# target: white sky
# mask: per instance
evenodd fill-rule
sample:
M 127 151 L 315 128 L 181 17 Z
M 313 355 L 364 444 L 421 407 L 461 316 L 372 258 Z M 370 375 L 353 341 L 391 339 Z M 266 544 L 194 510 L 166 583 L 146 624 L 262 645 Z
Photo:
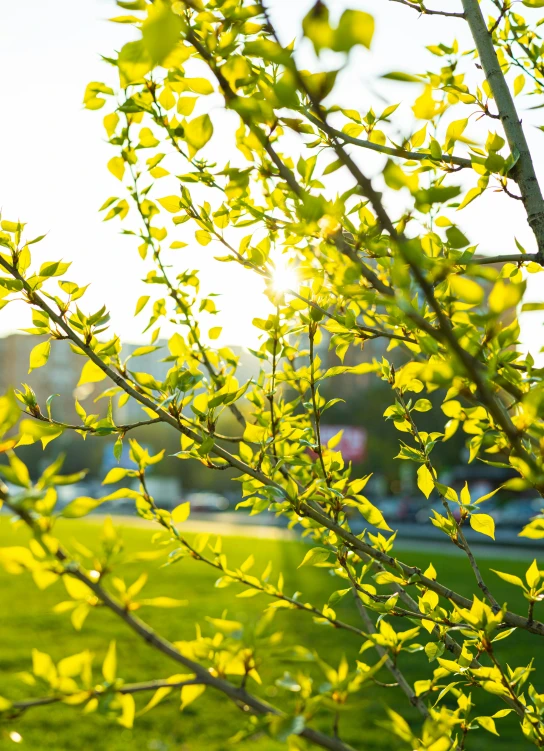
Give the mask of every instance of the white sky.
M 106 22 L 107 17 L 121 13 L 111 0 L 20 0 L 0 5 L 0 68 L 3 72 L 3 109 L 0 121 L 0 205 L 4 219 L 27 221 L 29 237 L 48 232 L 46 240 L 34 247 L 37 261 L 64 259 L 73 263 L 68 278 L 81 283 L 92 282 L 83 307 L 95 310 L 106 301 L 112 316 L 114 330 L 126 340 L 139 341 L 145 318 L 133 319 L 134 304 L 138 296 L 150 292 L 140 280 L 149 269 L 137 256 L 134 239 L 121 237 L 119 221 L 103 223 L 97 209 L 109 195 L 123 195 L 120 185 L 104 166 L 115 152 L 104 140 L 102 117 L 107 108 L 93 113 L 82 108 L 82 98 L 86 82 L 111 80 L 112 70 L 99 57 L 120 48 L 130 32 L 126 27 Z M 415 87 L 378 80 L 378 74 L 393 70 L 417 72 L 436 68 L 439 61 L 424 49 L 426 43 L 451 42 L 456 35 L 465 49 L 471 46 L 463 21 L 433 17 L 419 19 L 415 12 L 386 0 L 333 0 L 328 4 L 337 12 L 348 6 L 367 10 L 376 17 L 376 30 L 372 54 L 357 50 L 346 73 L 339 79 L 338 94 L 344 105 L 364 110 L 373 104 L 379 110 L 381 96 L 391 103 L 415 98 Z M 219 264 L 212 259 L 223 252 L 212 244 L 179 251 L 172 257 L 176 271 L 200 267 L 205 290 L 220 292 L 222 343 L 255 346 L 257 333 L 250 321 L 266 312 L 267 305 L 256 277 L 233 264 Z M 452 218 L 467 230 L 472 240 L 479 239 L 481 252 L 515 253 L 514 235 L 529 251 L 535 248 L 520 203 L 491 193 Z M 284 42 L 299 34 L 300 22 L 313 0 L 269 0 L 270 10 Z M 522 116 L 544 186 L 543 153 L 544 135 L 533 126 L 541 120 L 541 110 Z M 30 324 L 23 308 L 11 305 L 0 312 L 0 336 Z M 535 355 L 542 345 L 540 314 L 524 315 L 523 338 Z M 527 300 L 542 300 L 542 275 L 531 277 Z M 384 161 L 365 153 L 361 162 L 369 174 L 375 174 Z M 222 164 L 229 141 L 221 138 L 216 125 L 215 145 Z M 435 7 L 458 8 L 456 0 L 435 0 Z M 412 128 L 408 101 L 404 113 L 407 133 Z M 523 109 L 534 103 L 519 97 L 518 105 Z M 209 96 L 209 106 L 216 107 L 219 100 Z M 155 198 L 174 192 L 155 190 Z

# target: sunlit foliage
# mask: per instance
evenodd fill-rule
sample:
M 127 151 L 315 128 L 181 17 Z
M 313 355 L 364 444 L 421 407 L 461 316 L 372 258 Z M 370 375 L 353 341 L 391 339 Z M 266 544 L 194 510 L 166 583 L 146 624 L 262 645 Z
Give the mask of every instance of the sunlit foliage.
M 535 653 L 544 627 L 537 618 L 544 587 L 537 561 L 529 565 L 524 580 L 503 570 L 495 574 L 524 592 L 528 611 L 515 614 L 493 596 L 493 580 L 485 582 L 464 532 L 468 528 L 494 539 L 495 523 L 485 504 L 499 488 L 477 499 L 467 483 L 459 494 L 439 476 L 432 459 L 457 432 L 466 433 L 467 459 L 511 470 L 508 490 L 543 493 L 544 397 L 542 370 L 518 349 L 517 309 L 542 310 L 544 303 L 523 303 L 528 274 L 539 274 L 544 261 L 544 203 L 513 96 L 523 91 L 542 107 L 543 43 L 532 12 L 542 1 L 524 0 L 529 20 L 520 15 L 521 4 L 468 0 L 434 11 L 418 0 L 397 0 L 425 16 L 436 12 L 468 27 L 474 42 L 469 49 L 436 41 L 433 69 L 418 75 L 392 71 L 385 77 L 403 84 L 416 124 L 409 132 L 397 104 L 356 109 L 363 97 L 354 92 L 352 109 L 335 104 L 335 87 L 352 55 L 372 54 L 374 19 L 356 9 L 337 14 L 318 1 L 305 17 L 297 41 L 279 39 L 265 5 L 238 0 L 135 1 L 122 3 L 115 22 L 136 27 L 137 37 L 105 60 L 115 70 L 117 85 L 93 82 L 85 88 L 84 106 L 99 111 L 113 152 L 107 166 L 120 187 L 101 207 L 105 221 L 118 222 L 148 266 L 149 292 L 134 303 L 150 341 L 127 357 L 104 308 L 85 313 L 85 280 L 70 281 L 68 263 L 53 261 L 33 267 L 32 243 L 22 223 L 1 220 L 0 307 L 22 297 L 32 311 L 31 335 L 42 336 L 30 355 L 29 370 L 45 367 L 52 349 L 64 338 L 82 359 L 81 385 L 100 382 L 109 407 L 103 416 L 91 415 L 77 402 L 78 425 L 66 424 L 51 398 L 42 406 L 26 384 L 0 398 L 3 503 L 34 533 L 30 545 L 2 549 L 0 559 L 12 574 L 30 570 L 39 589 L 62 577 L 68 597 L 55 608 L 84 634 L 85 620 L 104 605 L 183 671 L 144 684 L 124 685 L 114 643 L 105 646 L 102 668 L 93 674 L 88 650 L 55 662 L 36 648 L 26 680 L 43 697 L 15 703 L 0 697 L 1 714 L 8 722 L 34 706 L 55 701 L 78 705 L 87 714 L 100 709 L 130 728 L 137 712 L 149 711 L 176 688 L 183 710 L 207 689 L 221 691 L 246 710 L 238 739 L 267 731 L 294 750 L 313 744 L 330 749 L 366 748 L 364 738 L 344 740 L 339 716 L 388 672 L 422 719 L 414 724 L 392 711 L 376 719 L 409 748 L 442 751 L 469 747 L 476 732 L 500 734 L 501 719 L 512 712 L 519 718 L 520 742 L 544 747 L 544 693 L 531 664 L 505 665 L 501 640 L 534 640 Z M 173 566 L 187 556 L 217 570 L 217 587 L 230 588 L 233 598 L 262 597 L 263 615 L 250 635 L 228 614 L 211 613 L 191 642 L 169 643 L 140 620 L 140 609 L 184 605 L 168 596 L 145 598 L 145 579 L 124 580 L 118 535 L 107 521 L 101 550 L 61 546 L 55 536 L 57 485 L 77 482 L 79 476 L 63 476 L 60 459 L 33 480 L 16 449 L 39 441 L 45 446 L 68 430 L 91 439 L 114 435 L 116 457 L 128 443 L 133 469 L 114 468 L 104 480 L 105 485 L 136 479 L 140 487 L 74 499 L 59 514 L 75 519 L 116 498 L 132 498 L 138 515 L 156 524 L 157 558 Z M 384 414 L 401 433 L 397 461 L 413 463 L 435 527 L 467 556 L 475 578 L 471 600 L 442 584 L 432 564 L 423 572 L 395 552 L 396 535 L 365 489 L 369 476 L 357 477 L 338 449 L 339 438 L 321 441 L 322 416 L 342 398 L 342 376 L 380 378 L 390 387 L 391 405 Z M 311 544 L 301 563 L 338 578 L 338 588 L 327 603 L 312 603 L 285 589 L 283 575 L 259 559 L 258 549 L 238 568 L 231 565 L 220 539 L 202 534 L 189 543 L 183 531 L 190 504 L 167 511 L 147 491 L 146 470 L 157 462 L 198 461 L 211 472 L 233 467 L 244 498 L 239 506 L 256 516 L 267 509 L 286 518 Z M 270 304 L 268 317 L 252 321 L 261 334 L 259 379 L 243 382 L 237 378 L 238 359 L 230 348 L 213 346 L 221 334 L 221 305 L 213 294 L 201 294 L 198 269 L 184 270 L 183 249 L 196 243 L 222 263 L 241 264 L 249 284 L 261 284 Z M 296 673 L 277 676 L 278 706 L 269 705 L 259 672 L 260 646 L 282 638 L 275 625 L 285 607 L 330 628 L 330 640 L 359 639 L 361 659 L 332 666 L 308 644 L 298 646 Z M 493 189 L 520 201 L 535 239 L 532 253 L 517 243 L 509 256 L 479 256 L 486 231 L 469 239 L 458 225 L 465 207 Z M 137 440 L 137 427 L 161 421 L 180 435 L 178 458 L 150 454 Z M 138 356 L 155 352 L 170 364 L 164 381 L 138 369 Z M 141 423 L 117 425 L 114 411 L 131 399 L 142 406 Z M 412 686 L 402 673 L 406 653 L 419 653 L 421 678 Z M 355 599 L 357 623 L 339 621 L 334 607 L 344 597 Z M 384 157 L 379 176 L 371 181 L 366 171 L 370 150 Z M 520 533 L 533 539 L 544 538 L 542 515 Z M 495 713 L 480 715 L 479 700 L 486 691 L 496 699 Z M 304 663 L 319 664 L 326 679 L 319 685 L 309 679 Z M 174 324 L 167 351 L 159 352 L 160 328 Z M 423 412 L 431 412 L 436 430 L 425 432 L 417 424 Z M 349 525 L 358 514 L 370 528 L 354 535 Z M 155 691 L 145 706 L 133 695 Z M 248 315 L 240 288 L 240 315 Z M 328 347 L 335 365 L 323 364 Z

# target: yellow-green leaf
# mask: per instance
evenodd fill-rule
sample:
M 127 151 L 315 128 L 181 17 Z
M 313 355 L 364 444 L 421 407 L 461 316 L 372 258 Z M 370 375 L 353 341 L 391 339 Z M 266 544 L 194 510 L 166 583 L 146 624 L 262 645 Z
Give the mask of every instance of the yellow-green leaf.
M 10 709 L 12 705 L 12 703 L 4 697 L 0 696 L 0 712 Z
M 121 715 L 118 719 L 119 724 L 124 727 L 129 729 L 133 727 L 135 714 L 135 700 L 131 694 L 119 694 L 119 700 L 122 710 Z
M 77 385 L 79 386 L 88 383 L 92 383 L 101 381 L 106 378 L 106 375 L 100 367 L 92 361 L 88 360 L 83 367 L 81 375 Z
M 494 720 L 488 716 L 482 716 L 475 718 L 481 727 L 485 729 L 489 732 L 497 736 L 500 734 L 497 732 Z
M 107 164 L 108 169 L 117 179 L 122 180 L 124 176 L 125 168 L 125 163 L 123 157 L 112 157 Z
M 187 123 L 185 127 L 185 138 L 190 148 L 190 155 L 193 156 L 211 139 L 213 132 L 213 125 L 208 114 L 204 114 Z
M 514 96 L 517 96 L 523 89 L 525 85 L 525 77 L 522 73 L 515 78 L 513 86 L 514 90 Z
M 523 589 L 525 588 L 523 582 L 520 577 L 512 574 L 506 573 L 492 569 L 490 569 L 502 579 L 507 582 L 518 586 Z
M 159 597 L 144 599 L 139 601 L 141 605 L 145 605 L 154 607 L 167 608 L 174 608 L 188 605 L 188 600 L 180 600 L 164 596 L 159 596 Z
M 181 201 L 179 196 L 168 196 L 158 199 L 158 203 L 164 208 L 171 213 L 178 213 L 181 209 Z
M 16 446 L 30 445 L 40 440 L 44 448 L 53 440 L 61 435 L 65 431 L 62 427 L 57 425 L 39 422 L 32 420 L 23 420 L 20 424 L 20 436 Z
M 478 304 L 482 302 L 484 295 L 484 291 L 482 287 L 473 280 L 459 275 L 453 275 L 449 278 L 451 293 L 462 301 L 471 304 Z
M 84 496 L 75 499 L 64 508 L 62 512 L 62 516 L 68 518 L 79 518 L 86 515 L 103 503 L 102 500 Z
M 318 565 L 322 563 L 328 559 L 332 551 L 321 547 L 314 547 L 306 553 L 304 558 L 298 568 L 308 565 Z
M 115 112 L 109 114 L 104 117 L 103 123 L 107 133 L 108 137 L 112 138 L 111 137 L 114 133 L 119 122 L 119 117 Z
M 172 520 L 176 523 L 182 523 L 186 521 L 189 517 L 190 513 L 190 502 L 188 501 L 177 506 L 172 512 Z
M 525 575 L 526 580 L 529 587 L 534 588 L 538 585 L 541 577 L 537 562 L 535 558 L 527 571 Z
M 194 109 L 198 97 L 179 97 L 177 105 L 177 112 L 185 116 L 190 116 Z
M 35 346 L 30 352 L 29 369 L 29 373 L 38 368 L 43 366 L 47 363 L 50 353 L 51 345 L 50 339 Z
M 353 47 L 360 44 L 369 49 L 371 44 L 374 32 L 374 19 L 370 14 L 356 10 L 346 10 L 342 15 L 337 29 L 334 35 L 334 43 L 332 48 L 336 51 L 348 51 Z
M 356 507 L 368 523 L 380 529 L 391 531 L 391 529 L 387 523 L 381 511 L 365 497 L 361 495 L 356 495 L 357 502 Z
M 159 143 L 159 141 L 154 135 L 150 128 L 146 127 L 140 130 L 139 137 L 139 142 L 142 147 L 147 148 L 151 148 L 157 146 Z
M 208 245 L 211 241 L 211 235 L 209 231 L 205 230 L 197 230 L 195 233 L 195 238 L 199 244 L 204 245 L 202 246 Z
M 434 482 L 433 477 L 430 471 L 424 463 L 419 468 L 417 472 L 417 483 L 419 488 L 424 495 L 428 499 L 434 488 Z
M 205 690 L 206 685 L 191 685 L 183 686 L 181 690 L 181 705 L 180 709 L 183 710 L 187 706 L 197 699 Z
M 146 305 L 150 298 L 149 296 L 141 296 L 138 300 L 135 311 L 134 315 L 138 315 Z
M 148 15 L 142 26 L 142 43 L 153 64 L 163 64 L 180 39 L 180 33 L 182 29 L 182 17 L 172 12 L 171 3 L 154 3 L 148 10 Z
M 490 309 L 493 313 L 498 314 L 509 308 L 516 306 L 520 301 L 523 295 L 525 288 L 525 283 L 518 284 L 508 283 L 502 280 L 498 280 L 495 284 L 489 296 L 489 305 Z
M 113 467 L 107 474 L 102 483 L 103 484 L 109 484 L 116 483 L 125 478 L 127 474 L 127 470 L 121 467 Z
M 33 672 L 35 676 L 42 678 L 50 683 L 54 681 L 57 675 L 57 671 L 50 656 L 36 649 L 32 649 L 32 654 Z
M 495 525 L 494 520 L 489 514 L 470 514 L 470 525 L 475 531 L 495 539 Z
M 102 673 L 104 678 L 107 682 L 112 683 L 115 681 L 117 670 L 116 645 L 116 641 L 111 641 L 109 645 L 107 653 L 102 666 Z

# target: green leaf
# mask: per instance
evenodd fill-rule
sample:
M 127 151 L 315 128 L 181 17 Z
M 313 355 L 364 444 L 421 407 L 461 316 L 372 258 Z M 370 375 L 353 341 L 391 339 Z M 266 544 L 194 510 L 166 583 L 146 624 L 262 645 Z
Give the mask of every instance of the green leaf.
M 302 28 L 305 36 L 312 41 L 315 50 L 318 55 L 322 48 L 331 47 L 334 43 L 334 31 L 331 27 L 329 21 L 329 11 L 326 5 L 321 2 L 316 2 L 315 4 L 304 18 L 302 22 Z
M 366 498 L 361 495 L 355 495 L 356 500 L 357 498 L 356 506 L 363 517 L 368 523 L 380 529 L 391 531 L 391 529 L 387 523 L 381 511 Z
M 452 248 L 457 249 L 463 248 L 469 244 L 468 238 L 460 231 L 458 227 L 452 226 L 447 229 L 446 232 L 448 243 Z M 483 298 L 483 291 L 482 296 Z
M 471 279 L 457 275 L 453 275 L 449 278 L 451 293 L 457 298 L 464 302 L 471 304 L 478 304 L 482 302 L 484 296 L 484 292 L 483 288 Z
M 290 736 L 298 736 L 304 730 L 305 724 L 305 720 L 303 715 L 299 714 L 293 716 L 273 717 L 270 721 L 270 731 L 273 737 L 283 744 L 287 742 Z
M 525 589 L 525 586 L 523 582 L 520 577 L 507 573 L 502 572 L 492 569 L 491 570 L 502 579 L 507 582 L 515 585 L 521 587 L 519 588 Z
M 487 514 L 470 514 L 470 525 L 475 531 L 495 539 L 495 523 L 493 518 Z
M 329 557 L 332 551 L 325 548 L 319 547 L 314 547 L 306 553 L 305 557 L 301 563 L 298 568 L 305 566 L 311 566 L 318 565 L 326 561 Z
M 414 83 L 420 83 L 421 79 L 420 77 L 403 72 L 399 71 L 393 71 L 383 75 L 382 78 L 396 81 Z
M 208 114 L 204 114 L 187 123 L 185 127 L 185 139 L 189 145 L 190 157 L 194 156 L 197 152 L 205 146 L 211 138 L 213 133 L 213 124 Z
M 62 512 L 62 516 L 66 518 L 79 518 L 86 515 L 103 503 L 102 499 L 97 499 L 89 497 L 79 497 L 67 505 Z
M 113 450 L 114 458 L 119 462 L 121 458 L 123 449 L 123 441 L 121 436 L 119 436 L 115 442 Z
M 47 363 L 50 354 L 51 346 L 50 339 L 35 346 L 30 353 L 29 368 L 28 373 L 30 373 L 34 370 L 43 366 Z
M 145 75 L 152 69 L 153 65 L 152 59 L 142 39 L 133 42 L 129 42 L 122 47 L 119 53 L 117 61 L 122 86 L 127 86 L 132 83 L 142 80 Z M 104 99 L 98 100 L 104 103 Z
M 153 65 L 162 64 L 180 40 L 180 35 L 182 28 L 182 20 L 180 16 L 172 12 L 171 4 L 160 2 L 148 8 L 148 16 L 142 25 L 142 43 Z
M 77 385 L 79 386 L 88 383 L 100 382 L 106 378 L 106 373 L 96 364 L 92 361 L 88 360 L 83 367 L 81 375 Z
M 356 10 L 345 10 L 341 17 L 335 36 L 333 49 L 339 52 L 344 51 L 348 51 L 353 47 L 360 44 L 370 49 L 371 44 L 374 32 L 374 19 L 370 14 Z
M 17 446 L 21 446 L 34 444 L 39 440 L 44 448 L 53 440 L 63 434 L 64 430 L 61 426 L 44 423 L 33 420 L 23 420 L 20 424 L 20 435 Z
M 500 278 L 495 284 L 489 296 L 489 306 L 491 311 L 496 314 L 500 314 L 505 310 L 515 306 L 519 303 L 525 290 L 525 282 L 518 284 L 512 283 L 508 283 Z
M 421 399 L 417 400 L 413 407 L 413 409 L 419 412 L 426 412 L 432 409 L 432 403 L 427 399 Z
M 499 733 L 497 732 L 494 720 L 490 717 L 486 716 L 479 717 L 474 718 L 479 724 L 483 728 L 495 735 L 499 736 Z

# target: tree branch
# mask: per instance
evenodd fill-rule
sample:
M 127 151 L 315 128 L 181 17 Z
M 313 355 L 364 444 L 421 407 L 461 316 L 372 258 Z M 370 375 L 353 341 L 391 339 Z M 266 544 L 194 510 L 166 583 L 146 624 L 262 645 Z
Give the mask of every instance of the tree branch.
M 65 429 L 77 431 L 94 433 L 99 431 L 95 428 L 91 426 L 67 424 L 45 416 L 40 412 L 36 412 L 24 411 L 25 414 L 35 419 L 49 424 L 56 425 Z M 128 424 L 116 425 L 108 435 L 119 433 L 124 434 L 129 431 L 140 427 L 155 424 L 162 421 L 159 417 L 155 419 Z M 101 429 L 102 433 L 105 429 Z
M 471 610 L 472 601 L 457 593 L 451 589 L 424 575 L 418 567 L 410 566 L 364 542 L 348 530 L 337 524 L 325 514 L 321 508 L 316 509 L 313 505 L 302 504 L 301 509 L 307 516 L 334 532 L 345 541 L 349 548 L 379 562 L 388 568 L 397 572 L 401 570 L 406 579 L 410 579 L 437 593 L 441 597 L 454 603 L 460 607 Z M 527 618 L 506 610 L 503 616 L 503 623 L 509 627 L 523 628 L 530 632 L 544 637 L 544 623 L 534 621 L 530 624 Z
M 462 0 L 465 16 L 475 42 L 482 67 L 498 108 L 499 115 L 512 155 L 518 160 L 509 172 L 518 185 L 525 208 L 529 224 L 534 232 L 539 250 L 539 262 L 544 264 L 544 201 L 535 171 L 532 158 L 518 114 L 509 88 L 499 63 L 491 35 L 487 28 L 478 0 Z
M 519 253 L 507 254 L 495 256 L 474 256 L 465 263 L 455 262 L 456 265 L 461 265 L 466 266 L 474 264 L 485 265 L 500 263 L 505 263 L 509 262 L 514 263 L 521 264 L 529 262 L 533 262 L 540 263 L 541 258 L 540 253 L 527 253 L 523 254 Z
M 462 168 L 471 168 L 473 163 L 471 159 L 446 154 L 442 154 L 437 159 L 429 153 L 409 151 L 402 148 L 387 147 L 368 140 L 357 138 L 349 135 L 325 123 L 319 118 L 306 109 L 304 109 L 304 113 L 308 120 L 321 129 L 329 136 L 333 136 L 348 143 L 391 156 L 399 157 L 410 160 L 424 161 L 428 160 L 434 163 L 440 163 L 456 165 Z M 390 0 L 398 2 L 401 0 Z

